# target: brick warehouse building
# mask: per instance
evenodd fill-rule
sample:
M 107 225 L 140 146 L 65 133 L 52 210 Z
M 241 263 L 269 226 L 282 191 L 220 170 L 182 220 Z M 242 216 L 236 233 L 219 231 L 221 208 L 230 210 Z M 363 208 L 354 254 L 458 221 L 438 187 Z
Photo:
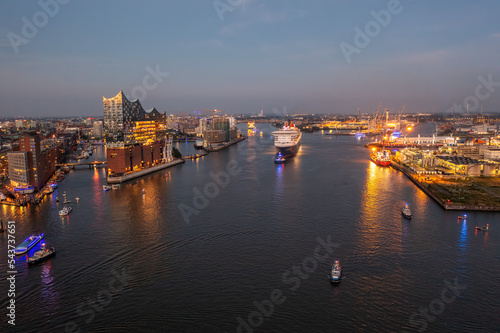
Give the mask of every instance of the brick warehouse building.
M 153 166 L 161 162 L 163 158 L 163 149 L 165 145 L 165 141 L 157 141 L 151 144 L 143 145 L 138 144 L 125 147 L 107 148 L 106 155 L 107 159 L 108 175 L 117 175 L 136 170 Z

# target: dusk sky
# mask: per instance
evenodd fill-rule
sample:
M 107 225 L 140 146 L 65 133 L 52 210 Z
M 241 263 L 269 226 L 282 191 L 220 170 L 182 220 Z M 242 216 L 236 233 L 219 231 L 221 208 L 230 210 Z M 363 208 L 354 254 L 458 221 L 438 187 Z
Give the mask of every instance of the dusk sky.
M 405 105 L 408 112 L 439 113 L 456 105 L 475 104 L 479 99 L 485 113 L 500 111 L 500 79 L 500 1 L 444 1 L 403 0 L 396 6 L 396 1 L 329 1 L 325 0 L 291 1 L 230 0 L 210 1 L 101 1 L 61 0 L 23 1 L 3 0 L 0 13 L 0 38 L 1 117 L 42 116 L 103 116 L 102 97 L 113 97 L 122 89 L 128 98 L 139 97 L 145 110 L 153 107 L 168 113 L 218 108 L 229 114 L 258 113 L 263 105 L 265 114 L 272 114 L 273 108 L 291 113 L 355 113 L 359 107 L 362 113 L 374 113 L 379 103 L 396 113 Z M 356 38 L 356 27 L 370 39 Z M 389 13 L 391 17 L 380 15 L 378 24 L 372 13 Z M 351 45 L 347 58 L 340 46 Z M 488 86 L 477 87 L 491 80 Z

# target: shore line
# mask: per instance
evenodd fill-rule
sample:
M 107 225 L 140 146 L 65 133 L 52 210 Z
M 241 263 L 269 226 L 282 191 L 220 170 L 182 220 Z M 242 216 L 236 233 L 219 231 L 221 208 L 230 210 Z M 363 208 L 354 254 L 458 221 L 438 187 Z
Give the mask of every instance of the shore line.
M 391 160 L 391 166 L 392 168 L 401 172 L 408 178 L 420 189 L 427 195 L 437 203 L 445 210 L 455 210 L 478 211 L 500 211 L 500 207 L 496 206 L 490 206 L 468 205 L 455 205 L 449 204 L 445 201 L 444 201 L 439 198 L 433 193 L 419 182 L 408 169 L 401 165 Z

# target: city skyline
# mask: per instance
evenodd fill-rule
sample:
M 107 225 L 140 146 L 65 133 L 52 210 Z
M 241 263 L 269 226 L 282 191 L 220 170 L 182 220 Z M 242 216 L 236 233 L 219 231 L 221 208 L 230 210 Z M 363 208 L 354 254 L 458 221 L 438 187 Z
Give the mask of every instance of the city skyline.
M 456 113 L 465 113 L 468 103 L 470 111 L 496 112 L 500 110 L 500 66 L 494 57 L 499 53 L 500 29 L 495 23 L 495 15 L 500 7 L 496 2 L 443 1 L 429 6 L 423 1 L 375 1 L 353 5 L 342 2 L 262 2 L 258 1 L 156 2 L 109 1 L 104 3 L 47 0 L 27 3 L 7 2 L 0 16 L 0 63 L 2 82 L 2 117 L 29 116 L 102 116 L 102 96 L 113 96 L 122 89 L 129 99 L 138 98 L 145 109 L 156 107 L 160 112 L 174 113 L 216 108 L 228 114 L 258 114 L 263 107 L 265 116 L 285 109 L 290 113 L 357 113 L 373 113 L 380 103 L 396 112 L 406 105 L 406 112 L 447 113 L 453 106 Z

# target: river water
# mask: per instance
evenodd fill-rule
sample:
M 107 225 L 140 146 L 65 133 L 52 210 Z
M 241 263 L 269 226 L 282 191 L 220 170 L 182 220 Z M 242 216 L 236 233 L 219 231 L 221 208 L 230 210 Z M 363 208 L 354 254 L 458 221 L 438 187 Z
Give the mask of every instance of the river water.
M 9 284 L 4 277 L 1 283 L 1 331 L 16 332 L 362 332 L 458 332 L 500 332 L 500 213 L 469 212 L 466 222 L 456 219 L 465 212 L 445 211 L 411 183 L 404 175 L 390 168 L 378 167 L 371 162 L 364 141 L 351 137 L 304 133 L 299 154 L 284 165 L 273 164 L 274 150 L 270 124 L 257 124 L 258 132 L 248 133 L 248 139 L 219 152 L 122 184 L 119 190 L 104 192 L 105 168 L 71 170 L 55 193 L 38 206 L 20 207 L 1 206 L 1 219 L 15 221 L 15 245 L 32 233 L 44 231 L 46 244 L 57 249 L 57 256 L 29 268 L 24 257 L 18 257 L 15 264 L 15 326 L 8 325 Z M 339 259 L 343 268 L 343 280 L 335 286 L 328 281 L 328 272 L 333 259 Z M 7 232 L 0 235 L 0 272 L 7 277 Z M 66 192 L 74 211 L 67 217 L 57 216 L 63 205 L 54 199 Z M 410 222 L 401 217 L 401 209 L 407 201 L 415 215 Z M 176 143 L 182 153 L 196 153 L 191 143 Z M 420 124 L 415 131 L 433 133 L 434 126 Z M 92 158 L 105 159 L 103 147 L 96 150 Z M 490 225 L 490 232 L 476 231 L 475 226 Z

